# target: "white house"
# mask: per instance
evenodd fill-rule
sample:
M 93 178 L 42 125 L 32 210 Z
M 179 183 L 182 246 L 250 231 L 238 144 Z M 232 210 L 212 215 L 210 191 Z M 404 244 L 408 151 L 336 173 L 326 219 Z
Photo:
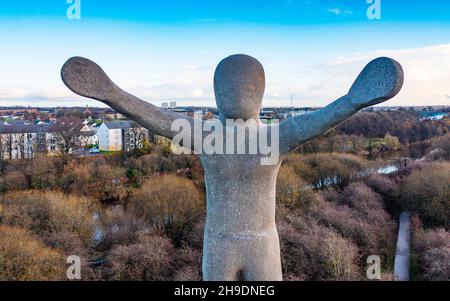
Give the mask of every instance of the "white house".
M 114 120 L 112 121 L 106 121 L 100 125 L 97 131 L 99 149 L 105 151 L 120 151 L 124 150 L 127 151 L 143 147 L 143 143 L 149 136 L 148 130 L 134 122 L 129 120 Z
M 80 132 L 80 134 L 79 138 L 81 146 L 97 145 L 99 144 L 98 137 L 95 131 L 86 121 L 82 123 L 84 124 L 83 125 L 79 132 Z

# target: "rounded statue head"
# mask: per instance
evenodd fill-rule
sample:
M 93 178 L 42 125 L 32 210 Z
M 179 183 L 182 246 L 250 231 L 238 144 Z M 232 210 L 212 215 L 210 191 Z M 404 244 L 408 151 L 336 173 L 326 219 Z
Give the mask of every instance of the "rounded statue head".
M 257 119 L 259 116 L 259 112 L 262 102 L 265 86 L 265 74 L 262 64 L 256 59 L 250 56 L 241 54 L 236 54 L 223 59 L 219 64 L 216 69 L 214 77 L 214 88 L 217 106 L 221 117 L 225 119 Z

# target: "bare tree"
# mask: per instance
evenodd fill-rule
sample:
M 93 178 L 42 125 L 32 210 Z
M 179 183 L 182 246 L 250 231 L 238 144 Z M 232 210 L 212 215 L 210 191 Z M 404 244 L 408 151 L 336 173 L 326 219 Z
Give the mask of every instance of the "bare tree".
M 12 159 L 13 155 L 13 139 L 12 134 L 3 134 L 2 136 L 1 134 L 0 147 L 0 157 L 4 159 Z
M 0 134 L 0 160 L 5 159 L 5 154 L 4 156 L 5 151 L 4 146 L 5 139 L 3 134 Z
M 15 152 L 16 150 L 15 154 L 17 157 L 17 159 L 25 159 L 27 156 L 26 134 L 24 133 L 16 133 L 18 134 L 14 134 L 13 145 Z
M 50 131 L 53 135 L 59 152 L 62 154 L 67 154 L 71 152 L 80 146 L 80 141 L 79 137 L 82 126 L 82 121 L 78 117 L 72 116 L 70 117 L 63 117 L 59 118 L 57 122 L 53 125 Z
M 8 139 L 4 137 L 7 135 L 1 134 L 0 135 L 0 160 L 5 159 L 6 147 L 6 141 Z

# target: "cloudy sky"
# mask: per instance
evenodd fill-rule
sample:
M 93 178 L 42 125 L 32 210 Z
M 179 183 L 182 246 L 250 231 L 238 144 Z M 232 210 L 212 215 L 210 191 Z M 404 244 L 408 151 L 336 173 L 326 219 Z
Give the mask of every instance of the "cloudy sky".
M 231 54 L 242 53 L 252 55 L 263 63 L 266 73 L 265 106 L 289 106 L 292 94 L 295 106 L 322 106 L 346 93 L 361 69 L 371 60 L 380 56 L 389 56 L 399 61 L 405 69 L 405 87 L 396 98 L 388 101 L 386 105 L 450 105 L 450 1 L 438 0 L 418 1 L 380 0 L 381 20 L 370 20 L 366 13 L 371 4 L 364 0 L 241 0 L 213 1 L 199 0 L 143 1 L 81 0 L 81 20 L 67 19 L 67 9 L 74 0 L 0 0 L 0 105 L 39 105 L 46 106 L 69 105 L 103 105 L 98 102 L 74 95 L 62 84 L 59 73 L 62 65 L 70 56 L 83 56 L 98 62 L 118 85 L 145 100 L 158 105 L 165 101 L 176 101 L 180 105 L 215 105 L 212 82 L 215 67 L 221 59 Z

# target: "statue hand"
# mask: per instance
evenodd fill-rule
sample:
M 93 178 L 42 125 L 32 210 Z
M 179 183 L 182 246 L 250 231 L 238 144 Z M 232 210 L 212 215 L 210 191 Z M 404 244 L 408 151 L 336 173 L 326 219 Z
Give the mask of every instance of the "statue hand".
M 173 112 L 162 110 L 155 106 L 119 88 L 107 75 L 99 65 L 88 59 L 80 57 L 71 57 L 63 66 L 61 72 L 62 79 L 66 86 L 75 93 L 85 97 L 96 99 L 106 104 L 115 110 L 142 125 L 154 133 L 171 139 L 175 133 L 171 129 L 173 121 L 179 119 L 184 119 L 193 125 L 193 119 L 188 116 L 178 114 Z
M 382 57 L 372 61 L 364 68 L 355 81 L 347 95 L 345 95 L 320 110 L 313 113 L 301 115 L 296 117 L 287 119 L 280 124 L 280 137 L 281 153 L 286 154 L 292 151 L 302 143 L 325 133 L 357 112 L 361 109 L 383 102 L 395 96 L 400 90 L 403 84 L 403 71 L 401 65 L 393 59 Z
M 106 102 L 113 97 L 108 97 L 117 87 L 98 64 L 88 59 L 81 57 L 72 57 L 64 64 L 61 70 L 61 77 L 66 86 L 75 93 L 87 97 Z
M 402 87 L 404 78 L 403 70 L 400 64 L 391 58 L 381 57 L 370 62 L 361 72 L 350 89 L 347 96 L 351 102 L 358 109 L 374 105 L 385 101 L 395 96 L 399 92 Z

